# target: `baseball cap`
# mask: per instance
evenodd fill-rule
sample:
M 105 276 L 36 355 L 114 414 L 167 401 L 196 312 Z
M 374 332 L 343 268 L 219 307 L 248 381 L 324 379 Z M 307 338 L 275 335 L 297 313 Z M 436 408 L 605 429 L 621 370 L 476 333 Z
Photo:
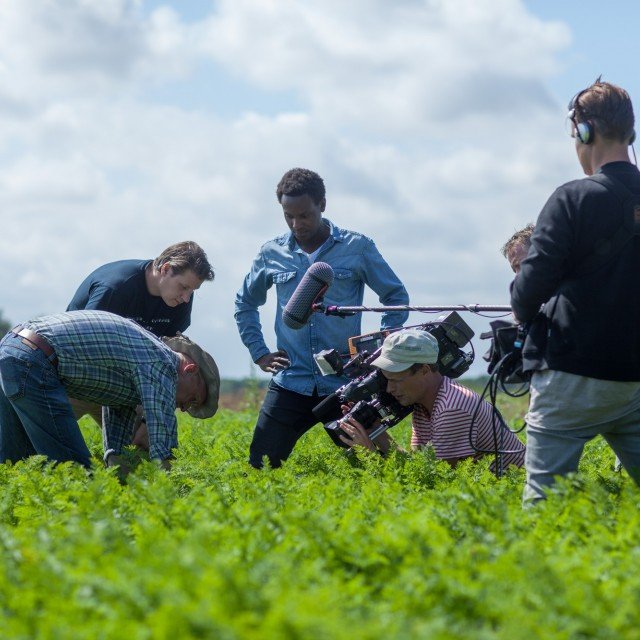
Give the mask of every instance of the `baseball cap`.
M 427 331 L 416 329 L 405 329 L 393 333 L 387 336 L 383 343 L 380 356 L 374 360 L 371 364 L 385 371 L 392 372 L 400 372 L 405 370 L 415 363 L 426 364 L 432 364 L 437 362 L 439 350 L 437 340 Z

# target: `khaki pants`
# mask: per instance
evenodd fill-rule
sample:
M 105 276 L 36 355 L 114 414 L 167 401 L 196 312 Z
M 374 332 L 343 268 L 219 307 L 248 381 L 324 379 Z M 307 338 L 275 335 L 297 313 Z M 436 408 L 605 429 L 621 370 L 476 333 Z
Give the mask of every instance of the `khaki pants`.
M 102 425 L 102 409 L 101 405 L 94 403 L 73 398 L 69 398 L 70 403 L 76 419 L 79 421 L 84 415 L 89 414 L 95 421 L 100 428 Z
M 102 406 L 98 404 L 73 398 L 68 398 L 77 421 L 79 421 L 84 415 L 90 415 L 101 429 L 102 427 Z M 131 444 L 132 444 L 144 450 L 149 450 L 149 440 L 147 427 L 142 411 L 142 406 L 137 407 L 138 418 L 135 423 L 134 428 L 134 435 Z

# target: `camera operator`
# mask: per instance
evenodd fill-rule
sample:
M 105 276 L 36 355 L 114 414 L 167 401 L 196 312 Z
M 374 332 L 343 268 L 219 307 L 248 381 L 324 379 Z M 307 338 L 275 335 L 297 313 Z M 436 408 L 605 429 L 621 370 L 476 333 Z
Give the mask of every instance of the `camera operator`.
M 476 449 L 489 453 L 494 448 L 493 411 L 491 406 L 474 392 L 458 384 L 438 371 L 438 342 L 429 332 L 417 329 L 405 329 L 389 335 L 384 341 L 380 356 L 371 364 L 380 369 L 387 381 L 387 390 L 403 406 L 413 406 L 411 448 L 416 449 L 432 444 L 438 459 L 444 460 L 453 466 L 459 461 L 466 458 L 478 458 L 481 454 Z M 346 417 L 341 423 L 341 428 L 349 437 L 340 436 L 346 445 L 356 444 L 386 454 L 393 442 L 386 431 L 373 442 L 362 425 L 351 417 Z M 502 450 L 515 452 L 505 454 L 503 460 L 504 467 L 513 464 L 521 467 L 524 463 L 524 446 L 510 430 L 502 429 Z M 475 448 L 471 445 L 469 435 L 475 413 L 474 430 Z
M 529 223 L 522 229 L 514 233 L 504 245 L 501 250 L 502 254 L 508 261 L 514 273 L 517 274 L 520 272 L 520 266 L 522 262 L 527 256 L 531 243 L 531 239 L 534 229 L 534 223 Z
M 523 352 L 525 370 L 532 371 L 530 404 L 527 419 L 526 484 L 523 497 L 525 502 L 542 499 L 556 477 L 577 471 L 585 443 L 601 433 L 632 477 L 640 482 L 640 278 L 640 238 L 637 231 L 640 211 L 640 171 L 629 161 L 628 146 L 635 140 L 633 107 L 629 96 L 623 88 L 598 80 L 572 98 L 567 118 L 578 159 L 587 177 L 564 184 L 553 193 L 539 215 L 531 241 L 532 246 L 512 286 L 512 308 L 519 321 L 531 323 Z

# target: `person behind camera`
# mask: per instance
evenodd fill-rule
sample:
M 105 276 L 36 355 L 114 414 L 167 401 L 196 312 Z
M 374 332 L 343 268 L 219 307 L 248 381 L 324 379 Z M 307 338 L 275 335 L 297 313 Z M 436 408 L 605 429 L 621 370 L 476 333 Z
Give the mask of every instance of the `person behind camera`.
M 475 393 L 438 372 L 438 342 L 429 332 L 411 328 L 392 333 L 384 340 L 380 356 L 370 364 L 380 369 L 387 381 L 387 390 L 403 406 L 413 406 L 411 445 L 412 449 L 418 449 L 429 445 L 433 446 L 437 458 L 445 461 L 454 466 L 461 460 L 494 453 L 495 448 L 493 407 Z M 358 445 L 386 454 L 394 443 L 386 431 L 372 442 L 363 426 L 349 415 L 341 421 L 341 428 L 349 437 L 339 436 L 346 445 Z M 505 467 L 511 464 L 522 466 L 524 462 L 524 446 L 512 432 L 496 423 L 501 444 L 500 449 L 503 453 L 502 463 Z M 469 438 L 473 419 L 472 446 Z
M 531 241 L 532 246 L 512 286 L 511 304 L 516 318 L 531 325 L 523 350 L 524 370 L 532 371 L 530 404 L 527 419 L 526 483 L 523 498 L 526 503 L 544 498 L 555 478 L 577 471 L 585 443 L 601 433 L 635 481 L 640 482 L 640 302 L 640 238 L 637 231 L 640 206 L 640 172 L 629 160 L 628 147 L 635 139 L 633 107 L 626 90 L 599 79 L 572 98 L 567 119 L 578 159 L 587 178 L 567 182 L 553 193 L 539 215 Z M 623 200 L 629 196 L 631 206 L 623 206 Z
M 504 245 L 501 250 L 502 254 L 508 261 L 512 269 L 515 274 L 519 273 L 521 263 L 527 256 L 531 243 L 531 238 L 534 228 L 533 223 L 529 223 L 523 228 L 515 232 Z
M 316 261 L 327 262 L 336 275 L 324 298 L 328 304 L 355 306 L 362 304 L 365 284 L 372 289 L 384 305 L 407 305 L 409 300 L 405 287 L 381 255 L 372 240 L 359 233 L 340 228 L 322 216 L 326 208 L 325 183 L 318 174 L 307 169 L 295 168 L 285 173 L 275 191 L 290 231 L 269 241 L 262 246 L 236 297 L 236 320 L 241 338 L 255 363 L 264 371 L 274 374 L 260 411 L 250 447 L 249 463 L 254 467 L 261 468 L 266 455 L 272 467 L 278 467 L 290 454 L 298 439 L 319 421 L 311 410 L 344 383 L 346 378 L 337 375 L 321 376 L 312 355 L 324 349 L 336 348 L 341 353 L 348 352 L 348 337 L 361 334 L 361 313 L 341 319 L 317 314 L 302 328 L 295 330 L 286 326 L 281 313 L 309 268 Z M 270 351 L 263 336 L 258 308 L 266 302 L 268 290 L 275 285 L 277 294 L 276 325 L 277 351 Z M 382 313 L 381 324 L 382 329 L 400 327 L 409 315 L 406 310 Z

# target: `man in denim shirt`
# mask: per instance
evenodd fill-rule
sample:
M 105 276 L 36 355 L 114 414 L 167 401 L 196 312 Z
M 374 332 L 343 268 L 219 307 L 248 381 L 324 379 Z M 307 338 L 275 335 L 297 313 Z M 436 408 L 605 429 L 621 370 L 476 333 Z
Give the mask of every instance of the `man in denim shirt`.
M 283 324 L 282 310 L 311 264 L 317 260 L 328 263 L 334 270 L 334 281 L 325 294 L 325 303 L 343 306 L 362 305 L 365 283 L 377 293 L 382 304 L 392 306 L 408 304 L 408 295 L 403 285 L 378 251 L 372 240 L 358 233 L 341 229 L 322 217 L 326 207 L 325 188 L 322 178 L 313 171 L 297 168 L 289 171 L 283 176 L 276 190 L 290 232 L 277 237 L 262 246 L 236 298 L 236 320 L 242 341 L 249 350 L 253 361 L 264 371 L 274 374 L 259 415 L 250 449 L 250 465 L 261 468 L 266 455 L 272 467 L 278 467 L 289 455 L 298 439 L 317 422 L 311 409 L 347 381 L 341 376 L 322 376 L 315 365 L 313 354 L 332 347 L 343 354 L 348 352 L 348 338 L 362 333 L 360 313 L 343 319 L 316 314 L 302 329 L 294 330 Z M 262 333 L 258 308 L 265 303 L 268 289 L 275 283 L 278 301 L 275 324 L 277 350 L 273 352 L 267 347 Z M 383 329 L 400 327 L 408 317 L 407 311 L 382 314 L 381 325 Z

